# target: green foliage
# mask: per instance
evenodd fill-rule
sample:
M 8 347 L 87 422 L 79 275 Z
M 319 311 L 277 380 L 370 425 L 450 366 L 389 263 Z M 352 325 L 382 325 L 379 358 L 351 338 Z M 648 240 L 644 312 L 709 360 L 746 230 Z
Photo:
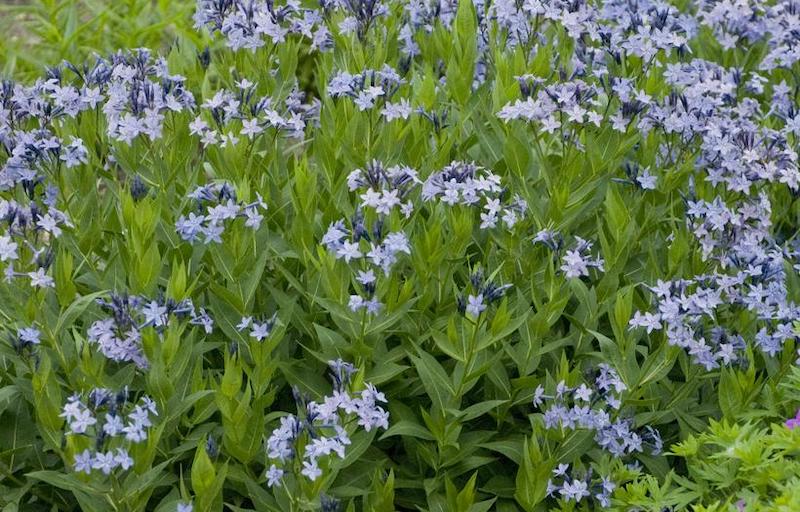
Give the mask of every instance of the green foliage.
M 477 33 L 483 3 L 460 1 L 449 29 L 437 21 L 421 41 L 412 79 L 400 86 L 403 97 L 430 113 L 448 113 L 441 127 L 419 115 L 395 122 L 324 93 L 336 70 L 355 72 L 398 63 L 401 8 L 364 36 L 336 34 L 332 53 L 315 53 L 299 38 L 253 51 L 233 51 L 192 27 L 193 2 L 170 0 L 41 0 L 0 7 L 0 73 L 26 83 L 63 59 L 78 62 L 123 48 L 160 48 L 172 72 L 182 74 L 199 104 L 246 76 L 260 94 L 284 98 L 296 83 L 320 104 L 319 121 L 301 141 L 273 134 L 231 147 L 205 146 L 189 133 L 190 113 L 169 113 L 160 141 L 139 137 L 129 145 L 110 139 L 103 116 L 86 113 L 55 126 L 58 137 L 80 136 L 89 148 L 88 163 L 47 176 L 60 187 L 59 206 L 73 223 L 52 246 L 54 290 L 35 289 L 20 280 L 0 283 L 0 505 L 3 511 L 171 511 L 191 500 L 196 511 L 319 510 L 324 496 L 339 498 L 342 510 L 508 511 L 591 510 L 596 505 L 548 495 L 548 481 L 561 463 L 583 473 L 615 478 L 611 510 L 800 510 L 800 431 L 782 425 L 800 403 L 792 341 L 772 359 L 750 350 L 741 365 L 706 371 L 662 333 L 629 328 L 634 312 L 648 309 L 652 294 L 642 285 L 699 275 L 710 267 L 685 221 L 684 198 L 696 155 L 682 153 L 656 190 L 646 192 L 615 179 L 627 160 L 655 166 L 659 147 L 681 143 L 674 135 L 588 126 L 576 137 L 586 150 L 516 120 L 504 124 L 496 112 L 519 97 L 519 74 L 549 75 L 556 64 L 568 68 L 575 43 L 561 28 L 537 49 L 507 48 L 498 35 L 479 48 Z M 504 187 L 528 202 L 529 213 L 512 229 L 485 230 L 475 209 L 418 200 L 412 216 L 386 215 L 386 228 L 405 231 L 413 248 L 377 286 L 384 309 L 376 316 L 352 312 L 346 302 L 357 285 L 351 268 L 319 244 L 330 224 L 356 213 L 358 197 L 348 190 L 348 174 L 374 160 L 413 167 L 423 179 L 454 160 L 473 161 L 502 177 Z M 282 417 L 297 411 L 293 391 L 314 401 L 332 393 L 325 363 L 341 357 L 358 367 L 355 384 L 372 383 L 388 396 L 389 429 L 355 434 L 344 458 L 325 467 L 325 476 L 311 483 L 300 475 L 298 460 L 282 486 L 268 487 L 265 442 Z M 650 425 L 661 432 L 669 454 L 638 457 L 638 467 L 601 449 L 590 429 L 546 428 L 544 415 L 531 404 L 538 386 L 553 390 L 561 380 L 577 388 L 600 363 L 613 365 L 626 387 L 622 407 L 637 429 Z M 130 450 L 135 464 L 124 476 L 98 477 L 74 471 L 75 457 L 95 440 L 65 433 L 64 405 L 72 393 L 126 387 L 154 398 L 160 412 L 147 440 Z M 106 359 L 88 339 L 89 326 L 107 315 L 95 302 L 113 292 L 191 301 L 213 313 L 213 333 L 186 321 L 144 331 L 141 343 L 148 370 Z M 187 196 L 196 186 L 225 180 L 247 204 L 262 196 L 269 207 L 258 230 L 231 222 L 221 244 L 186 243 L 175 231 L 176 222 L 195 205 Z M 544 227 L 592 240 L 606 268 L 585 278 L 566 278 L 553 252 L 530 239 Z M 494 283 L 514 285 L 477 318 L 459 311 L 459 299 L 477 268 L 485 269 Z M 738 49 L 724 50 L 703 31 L 694 55 L 753 69 L 755 57 Z M 796 231 L 799 204 L 786 191 L 764 187 L 780 230 Z M 649 95 L 666 92 L 661 70 L 644 75 L 641 59 L 629 57 L 613 71 L 636 80 Z M 267 317 L 276 312 L 275 328 L 264 341 L 255 341 L 237 325 L 247 316 Z M 42 331 L 36 351 L 14 350 L 18 329 L 33 325 Z M 725 319 L 733 332 L 755 337 L 755 317 L 741 312 Z M 476 57 L 483 50 L 490 56 L 494 81 L 475 85 Z M 133 177 L 141 178 L 150 192 L 143 198 L 133 197 Z M 691 180 L 700 197 L 714 198 L 707 184 Z M 800 281 L 792 274 L 786 293 L 797 299 Z M 207 69 L 196 58 L 208 44 L 212 57 Z

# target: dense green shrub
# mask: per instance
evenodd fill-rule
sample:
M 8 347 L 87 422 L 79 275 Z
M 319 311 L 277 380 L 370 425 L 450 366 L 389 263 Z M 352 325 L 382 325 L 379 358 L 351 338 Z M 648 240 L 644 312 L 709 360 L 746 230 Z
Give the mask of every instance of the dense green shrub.
M 0 351 L 0 503 L 4 510 L 229 510 L 508 511 L 521 510 L 800 510 L 800 433 L 793 418 L 800 403 L 796 324 L 800 316 L 797 137 L 800 133 L 796 39 L 800 5 L 793 0 L 747 2 L 531 0 L 520 2 L 329 0 L 318 3 L 214 0 L 184 2 L 64 0 L 2 7 L 0 114 L 0 310 L 3 334 Z

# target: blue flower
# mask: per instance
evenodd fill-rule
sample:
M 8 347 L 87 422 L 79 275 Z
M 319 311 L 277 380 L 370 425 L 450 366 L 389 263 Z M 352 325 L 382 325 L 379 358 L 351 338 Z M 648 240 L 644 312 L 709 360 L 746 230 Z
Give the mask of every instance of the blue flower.
M 478 294 L 477 296 L 471 295 L 468 296 L 468 303 L 466 307 L 466 312 L 476 318 L 487 308 L 486 304 L 483 301 L 483 294 Z
M 41 332 L 34 327 L 26 327 L 18 329 L 18 339 L 25 344 L 37 345 L 41 343 L 40 342 Z
M 90 475 L 94 466 L 94 458 L 90 450 L 87 449 L 80 453 L 76 455 L 73 467 L 76 472 L 82 472 Z

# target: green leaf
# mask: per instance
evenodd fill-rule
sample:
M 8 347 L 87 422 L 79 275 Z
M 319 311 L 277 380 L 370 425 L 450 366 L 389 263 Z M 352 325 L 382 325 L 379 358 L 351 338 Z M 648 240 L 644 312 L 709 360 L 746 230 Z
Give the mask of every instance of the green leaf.
M 400 421 L 393 423 L 390 427 L 380 438 L 382 440 L 393 436 L 412 437 L 430 441 L 434 441 L 435 437 L 424 426 L 409 420 L 400 420 Z
M 205 441 L 198 444 L 195 454 L 191 469 L 191 476 L 192 486 L 196 495 L 203 496 L 207 499 L 209 494 L 213 489 L 216 476 L 216 471 L 206 451 L 205 446 Z
M 414 365 L 429 397 L 432 401 L 435 409 L 444 412 L 452 400 L 455 395 L 455 391 L 448 375 L 444 369 L 433 356 L 421 350 L 418 357 L 409 356 Z
M 89 512 L 102 512 L 108 510 L 108 503 L 100 497 L 109 490 L 97 488 L 77 479 L 74 474 L 65 474 L 54 471 L 36 471 L 25 474 L 29 478 L 36 479 L 58 488 L 71 491 L 80 504 L 82 510 Z
M 86 311 L 90 304 L 94 303 L 96 299 L 108 293 L 107 291 L 103 290 L 79 297 L 73 301 L 59 317 L 55 328 L 53 332 L 57 334 L 65 332 L 65 330 L 72 326 L 77 319 Z

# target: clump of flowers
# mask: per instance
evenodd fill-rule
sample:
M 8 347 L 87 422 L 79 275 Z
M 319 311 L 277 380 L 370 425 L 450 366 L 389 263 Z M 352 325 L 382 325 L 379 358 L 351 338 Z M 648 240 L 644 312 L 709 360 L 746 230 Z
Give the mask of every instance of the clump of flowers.
M 308 479 L 314 481 L 321 476 L 327 466 L 326 462 L 333 454 L 343 460 L 347 446 L 351 444 L 350 434 L 359 427 L 368 432 L 374 429 L 388 429 L 388 412 L 377 404 L 386 403 L 386 397 L 371 384 L 367 383 L 362 391 L 351 390 L 351 377 L 356 371 L 356 367 L 339 359 L 328 362 L 333 386 L 333 394 L 323 398 L 321 402 L 309 401 L 295 392 L 300 416 L 288 415 L 281 418 L 279 426 L 272 432 L 267 441 L 267 455 L 271 464 L 266 474 L 269 487 L 281 485 L 285 471 L 298 471 Z M 302 457 L 298 452 L 302 446 Z
M 377 314 L 383 306 L 375 296 L 379 269 L 387 276 L 402 252 L 411 255 L 409 241 L 404 231 L 389 231 L 386 226 L 388 216 L 395 210 L 399 210 L 407 219 L 413 211 L 413 204 L 408 198 L 411 191 L 419 182 L 415 171 L 409 167 L 401 166 L 385 167 L 381 162 L 373 161 L 363 169 L 357 169 L 348 176 L 348 185 L 351 191 L 365 190 L 360 196 L 360 201 L 348 228 L 342 219 L 330 225 L 321 242 L 336 259 L 342 259 L 348 264 L 352 261 L 358 262 L 362 268 L 357 271 L 356 279 L 361 293 L 350 295 L 349 308 L 355 312 L 363 310 L 371 314 Z M 365 216 L 365 210 L 374 210 L 375 215 Z
M 423 182 L 422 197 L 424 201 L 440 201 L 450 206 L 459 205 L 481 207 L 481 229 L 495 228 L 500 219 L 510 231 L 527 211 L 527 202 L 518 195 L 507 201 L 507 192 L 501 185 L 501 177 L 473 163 L 457 161 L 453 161 L 442 170 L 431 175 Z
M 457 299 L 457 309 L 462 314 L 466 314 L 476 319 L 492 304 L 500 300 L 512 285 L 508 284 L 499 286 L 495 284 L 488 278 L 486 278 L 482 269 L 478 268 L 470 277 L 471 293 L 459 295 Z
M 652 61 L 659 53 L 668 54 L 673 50 L 683 53 L 688 52 L 687 44 L 689 40 L 697 31 L 695 18 L 672 5 L 650 0 L 620 1 L 611 0 L 602 4 L 600 17 L 603 22 L 611 22 L 611 26 L 606 26 L 600 29 L 600 36 L 603 44 L 622 50 L 628 55 L 635 55 L 647 62 Z
M 318 119 L 320 103 L 317 98 L 310 103 L 304 103 L 305 93 L 296 89 L 292 90 L 281 104 L 270 96 L 259 97 L 255 95 L 255 84 L 246 79 L 237 80 L 237 91 L 220 89 L 213 96 L 202 103 L 202 111 L 208 112 L 205 118 L 199 114 L 189 125 L 190 133 L 200 137 L 204 147 L 217 144 L 221 147 L 234 146 L 243 138 L 251 141 L 271 130 L 277 133 L 283 133 L 298 140 L 303 138 L 307 124 Z M 213 123 L 213 127 L 207 123 L 208 118 Z M 235 123 L 241 123 L 241 128 L 235 127 Z M 238 129 L 238 137 L 233 131 Z
M 769 112 L 765 113 L 756 98 L 739 98 L 741 91 L 763 94 L 762 78 L 753 74 L 747 84 L 741 70 L 725 68 L 712 62 L 695 59 L 690 62 L 668 64 L 664 79 L 675 89 L 663 103 L 652 106 L 647 119 L 648 127 L 661 127 L 666 133 L 678 135 L 685 145 L 698 138 L 701 142 L 696 168 L 713 189 L 724 189 L 710 200 L 696 197 L 692 178 L 685 198 L 687 226 L 699 243 L 703 259 L 709 263 L 708 271 L 690 278 L 659 283 L 650 289 L 654 292 L 654 311 L 637 312 L 631 322 L 632 327 L 645 326 L 648 332 L 664 329 L 670 344 L 684 348 L 697 364 L 709 369 L 746 361 L 747 340 L 739 330 L 728 326 L 727 321 L 742 312 L 756 316 L 754 344 L 766 355 L 773 356 L 781 351 L 786 341 L 797 340 L 791 325 L 800 318 L 800 308 L 788 298 L 785 264 L 797 262 L 797 249 L 779 244 L 773 232 L 771 200 L 764 187 L 769 184 L 783 184 L 794 194 L 800 185 L 796 167 L 797 153 L 787 139 L 796 128 L 794 101 L 789 98 L 789 88 L 785 83 L 775 84 Z M 703 4 L 704 23 L 711 19 L 726 19 L 725 9 L 705 11 L 708 5 Z M 735 24 L 728 28 L 738 35 L 729 41 L 762 37 L 755 33 L 739 33 Z M 677 157 L 668 152 L 667 159 L 674 161 Z M 781 129 L 771 129 L 773 120 Z M 772 118 L 766 127 L 763 121 Z
M 585 277 L 589 276 L 589 269 L 594 267 L 597 271 L 604 272 L 604 260 L 598 256 L 592 257 L 591 251 L 593 244 L 591 242 L 579 237 L 575 236 L 575 247 L 565 251 L 562 257 L 561 254 L 564 247 L 564 237 L 558 232 L 547 229 L 543 229 L 537 233 L 533 239 L 533 244 L 542 244 L 551 250 L 557 259 L 560 255 L 562 264 L 559 269 L 569 278 Z
M 792 28 L 797 6 L 792 2 L 780 2 L 769 5 L 764 2 L 715 2 L 708 0 L 695 2 L 698 8 L 697 16 L 702 25 L 709 27 L 714 32 L 715 38 L 723 48 L 727 50 L 747 44 L 755 44 L 760 41 L 766 41 L 768 50 L 759 63 L 759 70 L 769 71 L 779 68 L 790 68 L 798 59 L 797 53 L 793 48 Z
M 23 186 L 31 200 L 26 204 L 11 200 L 0 200 L 0 226 L 5 225 L 5 230 L 0 237 L 0 262 L 5 262 L 4 277 L 7 283 L 18 277 L 28 277 L 33 288 L 51 288 L 55 286 L 54 279 L 46 274 L 53 261 L 54 256 L 51 246 L 51 241 L 59 237 L 64 227 L 74 227 L 68 217 L 55 206 L 57 191 L 54 187 L 45 191 L 43 198 L 35 191 L 36 183 L 28 181 Z M 30 256 L 29 263 L 21 265 L 24 270 L 18 272 L 15 263 L 23 253 Z
M 27 349 L 32 349 L 41 343 L 41 332 L 34 325 L 29 327 L 24 327 L 17 329 L 16 336 L 12 336 L 12 345 L 17 352 L 21 353 Z
M 420 109 L 414 110 L 408 100 L 402 97 L 398 102 L 386 102 L 382 112 L 384 118 L 387 122 L 399 119 L 407 120 L 414 112 L 420 113 Z
M 445 0 L 438 2 L 432 2 L 424 0 L 410 0 L 403 5 L 406 17 L 405 22 L 398 35 L 398 40 L 401 45 L 401 51 L 410 57 L 420 55 L 420 48 L 415 36 L 420 29 L 426 33 L 432 32 L 434 27 L 437 22 L 446 28 L 450 28 L 457 12 L 458 2 L 454 0 Z
M 389 12 L 388 6 L 383 2 L 379 0 L 321 0 L 320 4 L 325 9 L 326 13 L 332 11 L 340 11 L 345 14 L 345 18 L 339 24 L 339 33 L 344 35 L 354 33 L 359 39 L 363 40 L 366 36 L 368 30 L 376 21 L 380 17 L 386 16 Z
M 37 181 L 43 172 L 54 172 L 63 167 L 72 168 L 88 162 L 88 151 L 82 139 L 72 136 L 68 140 L 58 137 L 52 129 L 67 116 L 73 118 L 93 104 L 84 101 L 79 90 L 69 85 L 61 86 L 59 78 L 52 78 L 46 81 L 38 81 L 32 86 L 28 87 L 8 81 L 0 82 L 0 144 L 7 156 L 0 169 L 0 189 L 7 190 L 22 181 Z
M 365 190 L 360 194 L 361 206 L 373 209 L 380 215 L 388 215 L 397 208 L 407 218 L 412 214 L 414 207 L 413 203 L 408 197 L 415 187 L 421 183 L 415 170 L 407 166 L 398 166 L 385 167 L 380 161 L 374 160 L 362 169 L 356 169 L 349 174 L 347 179 L 348 187 L 351 192 Z
M 627 388 L 615 370 L 606 364 L 599 364 L 592 386 L 584 383 L 576 387 L 571 387 L 563 380 L 558 383 L 553 394 L 545 394 L 545 387 L 539 384 L 534 393 L 533 405 L 538 408 L 547 403 L 543 416 L 544 426 L 548 429 L 586 429 L 595 431 L 595 440 L 601 448 L 613 455 L 619 457 L 643 452 L 646 447 L 653 456 L 661 452 L 663 445 L 660 435 L 657 430 L 649 426 L 636 430 L 632 418 L 620 417 L 618 412 L 621 406 L 621 395 Z
M 75 471 L 90 474 L 94 469 L 108 475 L 118 468 L 126 471 L 135 463 L 128 453 L 127 447 L 132 443 L 139 443 L 146 440 L 154 417 L 158 416 L 155 402 L 147 396 L 143 396 L 136 402 L 131 401 L 127 388 L 117 392 L 101 388 L 95 388 L 89 393 L 85 400 L 77 394 L 70 397 L 64 407 L 60 416 L 64 418 L 69 427 L 68 435 L 89 437 L 94 442 L 95 450 L 87 449 L 76 455 L 73 467 Z
M 140 368 L 145 369 L 149 366 L 141 347 L 142 329 L 152 327 L 159 333 L 164 331 L 172 318 L 181 319 L 189 318 L 189 324 L 201 326 L 207 334 L 213 330 L 213 321 L 204 308 L 196 309 L 190 299 L 185 299 L 179 302 L 165 298 L 151 299 L 146 297 L 112 293 L 109 300 L 101 298 L 96 300 L 103 310 L 112 316 L 93 322 L 88 331 L 88 339 L 90 343 L 95 344 L 105 357 L 118 362 L 133 362 Z
M 716 263 L 710 272 L 687 279 L 660 282 L 651 288 L 655 307 L 652 312 L 636 312 L 631 322 L 632 327 L 646 327 L 648 332 L 664 329 L 670 344 L 686 349 L 696 363 L 710 369 L 745 361 L 746 343 L 743 335 L 724 325 L 723 320 L 744 310 L 756 317 L 755 346 L 768 356 L 774 356 L 782 350 L 785 342 L 798 339 L 791 324 L 800 319 L 800 307 L 789 299 L 784 264 L 798 260 L 798 249 L 778 246 L 770 233 L 770 203 L 765 193 L 756 200 L 741 200 L 737 208 L 729 207 L 719 196 L 712 201 L 688 200 L 687 221 L 701 245 L 704 258 Z
M 73 117 L 86 108 L 77 89 L 68 86 L 60 87 L 57 77 L 26 87 L 7 81 L 0 82 L 0 147 L 6 156 L 0 165 L 0 191 L 8 192 L 10 197 L 0 200 L 0 263 L 4 264 L 4 278 L 7 283 L 19 277 L 28 277 L 33 288 L 52 288 L 56 283 L 47 273 L 53 261 L 52 242 L 61 236 L 64 229 L 74 227 L 67 214 L 57 207 L 59 189 L 48 179 L 64 168 L 70 169 L 88 162 L 88 152 L 82 140 L 72 136 L 68 142 L 55 135 L 52 125 L 65 117 Z
M 301 7 L 300 2 L 289 0 L 280 4 L 274 1 L 260 0 L 250 0 L 246 2 L 234 0 L 197 0 L 194 23 L 196 29 L 207 28 L 213 33 L 219 32 L 225 39 L 227 45 L 234 50 L 245 48 L 254 51 L 268 44 L 275 45 L 281 44 L 291 37 L 302 37 L 311 41 L 311 49 L 326 51 L 332 47 L 332 39 L 320 11 Z
M 102 108 L 106 116 L 108 134 L 110 138 L 130 144 L 139 134 L 144 134 L 151 140 L 161 139 L 163 122 L 166 112 L 180 112 L 194 108 L 195 104 L 194 96 L 184 87 L 185 77 L 178 75 L 170 75 L 164 57 L 153 59 L 149 49 L 138 49 L 131 52 L 118 52 L 110 57 L 110 61 L 101 65 L 107 68 L 103 73 L 96 73 L 92 76 L 103 76 L 100 81 L 106 92 L 106 101 Z
M 572 501 L 579 503 L 585 498 L 594 498 L 600 507 L 611 507 L 611 496 L 617 485 L 610 477 L 595 477 L 591 468 L 581 474 L 576 471 L 569 472 L 569 464 L 560 464 L 552 472 L 552 478 L 548 479 L 546 497 L 559 497 L 567 502 Z
M 383 222 L 379 220 L 374 223 L 371 231 L 366 228 L 363 213 L 358 209 L 351 222 L 352 229 L 348 229 L 342 219 L 331 224 L 321 242 L 337 259 L 342 259 L 347 263 L 354 260 L 362 263 L 362 270 L 358 271 L 356 279 L 360 286 L 363 294 L 351 295 L 349 305 L 350 309 L 355 312 L 364 309 L 371 314 L 377 314 L 383 306 L 375 296 L 377 279 L 376 270 L 380 269 L 386 276 L 397 261 L 400 253 L 410 254 L 411 250 L 407 236 L 402 231 L 386 232 L 383 228 Z M 361 248 L 366 245 L 369 249 Z
M 397 71 L 387 64 L 381 70 L 366 70 L 359 73 L 353 74 L 344 71 L 340 71 L 331 78 L 327 86 L 327 94 L 332 98 L 351 98 L 361 112 L 372 108 L 379 102 L 387 103 L 405 81 L 400 76 Z
M 599 128 L 604 117 L 599 108 L 603 105 L 597 100 L 599 89 L 596 85 L 586 83 L 579 79 L 545 86 L 542 78 L 531 75 L 525 75 L 517 78 L 523 84 L 521 89 L 527 93 L 526 98 L 506 105 L 496 115 L 506 122 L 513 120 L 522 120 L 536 123 L 536 127 L 549 134 L 558 132 L 568 139 L 569 143 L 582 150 L 582 146 L 572 132 L 587 122 Z
M 235 191 L 231 185 L 226 182 L 221 182 L 199 186 L 187 196 L 194 200 L 195 212 L 190 212 L 187 216 L 181 215 L 176 223 L 176 230 L 183 240 L 193 242 L 197 241 L 202 234 L 205 244 L 222 242 L 221 236 L 225 228 L 225 221 L 235 219 L 239 217 L 245 218 L 245 226 L 257 231 L 263 220 L 262 211 L 268 207 L 258 193 L 256 201 L 246 204 L 238 202 Z
M 708 370 L 744 360 L 746 347 L 744 339 L 740 334 L 730 333 L 723 327 L 715 324 L 715 310 L 737 297 L 736 290 L 738 278 L 720 275 L 699 276 L 693 280 L 678 280 L 670 282 L 659 281 L 658 286 L 650 288 L 655 294 L 656 312 L 636 312 L 630 322 L 631 327 L 645 327 L 648 331 L 666 329 L 667 338 L 670 344 L 684 348 L 692 357 L 694 362 L 703 366 Z M 783 337 L 767 336 L 766 329 L 757 342 L 766 353 L 774 353 L 778 350 L 784 339 L 795 336 L 790 330 L 783 329 Z M 729 298 L 725 292 L 735 292 Z

